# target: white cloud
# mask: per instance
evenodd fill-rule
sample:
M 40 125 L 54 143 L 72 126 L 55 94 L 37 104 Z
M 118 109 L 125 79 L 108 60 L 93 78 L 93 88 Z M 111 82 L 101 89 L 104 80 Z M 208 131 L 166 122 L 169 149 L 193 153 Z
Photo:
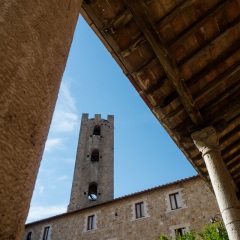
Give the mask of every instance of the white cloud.
M 67 206 L 62 204 L 63 205 L 53 206 L 34 206 L 30 208 L 29 214 L 26 222 L 28 223 L 31 222 L 46 218 L 57 215 L 63 213 L 65 213 L 67 209 Z
M 35 194 L 43 194 L 45 187 L 39 182 L 41 181 L 37 181 L 36 183 L 35 190 L 33 190 L 37 193 Z
M 52 169 L 47 168 L 49 169 L 47 169 L 41 166 L 41 169 L 40 167 L 39 171 L 43 177 L 44 179 L 46 176 L 50 176 L 53 175 L 55 171 Z
M 66 158 L 62 161 L 65 161 L 63 162 L 71 165 L 74 165 L 75 163 L 75 158 Z
M 60 95 L 62 95 L 63 99 L 62 104 L 65 104 L 65 107 L 73 111 L 76 110 L 75 100 L 74 99 L 71 95 L 70 90 L 70 83 L 69 79 L 67 80 L 63 80 L 61 86 L 60 91 Z
M 58 149 L 64 146 L 63 143 L 63 139 L 59 138 L 48 138 L 46 142 L 45 149 L 45 151 L 50 151 L 54 149 Z
M 55 132 L 69 132 L 73 131 L 76 127 L 78 123 L 78 118 L 76 105 L 75 100 L 72 96 L 71 94 L 70 87 L 71 80 L 67 79 L 63 79 L 60 89 L 60 90 L 56 107 L 53 118 L 52 125 L 52 130 Z
M 66 175 L 64 175 L 59 177 L 58 176 L 57 181 L 63 181 L 68 179 L 68 176 Z

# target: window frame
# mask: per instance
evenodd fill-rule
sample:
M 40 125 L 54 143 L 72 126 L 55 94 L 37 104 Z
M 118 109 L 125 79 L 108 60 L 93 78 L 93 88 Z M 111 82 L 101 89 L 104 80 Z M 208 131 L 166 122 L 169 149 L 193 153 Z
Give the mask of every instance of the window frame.
M 180 200 L 180 196 L 181 197 L 179 192 L 176 192 L 169 194 L 169 198 L 171 210 L 175 210 L 180 209 L 182 208 L 182 204 Z
M 87 231 L 94 230 L 95 229 L 95 225 L 96 217 L 94 213 L 93 215 L 89 215 L 87 218 Z
M 93 135 L 98 136 L 102 135 L 101 134 L 101 126 L 99 125 L 95 125 L 93 131 Z
M 45 226 L 47 227 L 44 227 L 42 240 L 49 240 L 50 232 L 50 226 Z
M 187 208 L 186 202 L 185 201 L 185 197 L 184 188 L 176 188 L 178 189 L 173 189 L 165 193 L 166 210 L 166 212 L 178 211 L 181 210 L 185 208 Z M 177 197 L 177 204 L 178 208 L 174 208 L 173 202 L 171 202 L 171 197 L 175 194 L 176 196 L 177 192 L 179 195 Z
M 93 149 L 91 155 L 91 162 L 99 162 L 100 154 L 99 155 L 99 150 L 97 149 Z
M 26 240 L 31 240 L 32 238 L 32 231 L 30 231 L 27 233 Z
M 139 202 L 135 203 L 135 218 L 137 219 L 144 218 L 146 214 L 145 213 L 145 205 L 143 201 L 141 202 Z
M 182 234 L 186 232 L 189 232 L 190 228 L 190 223 L 185 223 L 181 224 L 172 226 L 169 227 L 170 233 L 171 238 L 175 239 L 177 236 L 177 231 L 178 233 L 181 228 Z
M 175 230 L 175 234 L 176 238 L 178 235 L 183 236 L 183 235 L 186 231 L 186 228 L 184 227 L 180 227 L 182 228 L 176 228 Z
M 131 206 L 131 221 L 135 221 L 143 219 L 150 217 L 148 211 L 148 203 L 147 198 L 140 198 L 138 199 L 137 199 L 133 201 L 132 200 L 130 204 Z M 141 211 L 141 215 L 137 214 L 136 213 L 136 206 L 140 206 L 137 204 L 141 204 L 142 202 Z
M 88 191 L 88 196 L 87 194 L 88 200 L 92 201 L 96 201 L 98 197 L 98 186 L 96 182 L 93 182 L 89 184 Z

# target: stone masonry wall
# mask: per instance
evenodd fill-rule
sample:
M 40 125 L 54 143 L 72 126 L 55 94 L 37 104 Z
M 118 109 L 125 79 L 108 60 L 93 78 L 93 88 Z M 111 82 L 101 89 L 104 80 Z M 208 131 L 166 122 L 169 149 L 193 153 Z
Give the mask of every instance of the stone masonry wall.
M 95 114 L 95 118 L 88 119 L 88 114 L 83 114 L 81 124 L 75 167 L 70 201 L 68 211 L 71 211 L 95 205 L 103 202 L 108 201 L 113 199 L 113 177 L 114 169 L 113 171 L 114 157 L 114 116 L 108 115 L 107 120 L 101 118 L 101 114 Z M 97 185 L 97 197 L 94 201 L 88 200 L 88 188 L 90 183 L 95 182 Z M 92 151 L 97 149 L 99 152 L 99 161 L 91 161 L 91 155 Z M 100 126 L 100 135 L 94 135 L 93 132 L 95 126 Z
M 79 239 L 86 240 L 142 240 L 153 240 L 161 234 L 174 237 L 174 229 L 185 227 L 187 230 L 194 227 L 197 231 L 201 230 L 203 226 L 210 223 L 210 219 L 220 212 L 213 194 L 200 177 L 195 177 L 170 184 L 121 198 L 92 207 L 61 215 L 55 218 L 51 218 L 27 225 L 23 239 L 26 239 L 26 234 L 32 230 L 32 239 L 36 240 L 40 240 L 45 226 L 50 226 L 51 231 L 48 240 L 60 240 L 58 239 L 75 240 Z M 181 200 L 182 208 L 175 210 L 169 210 L 169 194 L 176 192 L 181 192 Z M 136 219 L 135 210 L 135 203 L 144 202 L 144 217 Z M 96 222 L 93 230 L 87 230 L 87 218 L 92 215 L 96 215 Z
M 0 37 L 1 41 L 0 48 L 1 61 L 0 65 L 0 127 L 1 131 L 0 142 L 1 149 L 0 188 L 0 206 L 1 211 L 0 232 L 0 239 L 20 239 L 22 235 L 38 170 L 49 128 L 59 89 L 62 76 L 66 63 L 82 0 L 69 0 L 65 1 L 53 0 L 38 0 L 34 1 L 24 0 L 2 0 L 0 3 L 1 20 Z

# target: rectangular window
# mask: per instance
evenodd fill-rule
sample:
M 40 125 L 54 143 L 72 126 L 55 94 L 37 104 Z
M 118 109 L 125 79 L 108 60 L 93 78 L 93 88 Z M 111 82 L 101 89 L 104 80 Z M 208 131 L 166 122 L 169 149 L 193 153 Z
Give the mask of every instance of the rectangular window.
M 49 227 L 45 227 L 44 230 L 43 236 L 43 240 L 48 240 L 50 227 L 48 226 Z
M 94 229 L 95 223 L 95 215 L 88 216 L 88 217 L 87 221 L 88 219 L 87 226 L 87 230 L 91 230 Z
M 180 229 L 175 229 L 175 233 L 176 237 L 181 236 L 186 232 L 186 229 L 184 228 L 178 228 Z
M 136 203 L 135 206 L 136 218 L 140 218 L 145 217 L 144 208 L 144 202 L 139 202 L 141 203 Z
M 171 194 L 169 195 L 171 207 L 172 211 L 173 210 L 181 208 L 180 197 L 179 193 L 173 193 L 175 194 Z

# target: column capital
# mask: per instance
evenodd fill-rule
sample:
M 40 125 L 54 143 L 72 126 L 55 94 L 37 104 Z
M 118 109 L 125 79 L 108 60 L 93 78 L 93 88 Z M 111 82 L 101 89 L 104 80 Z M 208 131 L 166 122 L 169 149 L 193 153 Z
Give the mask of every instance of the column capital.
M 219 138 L 217 133 L 215 129 L 211 126 L 198 131 L 193 133 L 191 136 L 196 147 L 201 151 L 203 156 L 210 151 L 219 151 L 218 147 L 219 145 Z

